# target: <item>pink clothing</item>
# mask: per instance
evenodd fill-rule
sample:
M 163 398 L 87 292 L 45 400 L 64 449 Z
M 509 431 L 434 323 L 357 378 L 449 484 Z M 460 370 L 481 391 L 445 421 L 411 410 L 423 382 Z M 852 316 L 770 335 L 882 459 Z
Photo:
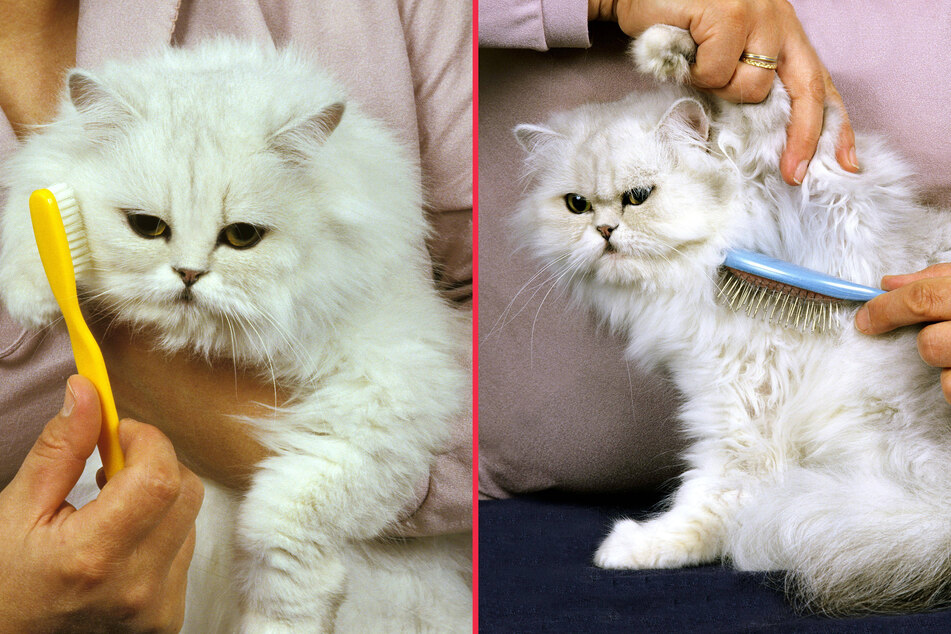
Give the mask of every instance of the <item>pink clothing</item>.
M 479 5 L 479 45 L 484 47 L 505 48 L 527 48 L 542 51 L 560 47 L 573 48 L 586 48 L 590 46 L 587 17 L 587 3 L 582 0 L 480 0 Z
M 185 45 L 220 34 L 284 45 L 293 44 L 336 75 L 368 113 L 388 123 L 420 159 L 434 234 L 430 247 L 440 268 L 439 286 L 451 297 L 467 305 L 471 296 L 471 9 L 468 1 L 448 2 L 437 0 L 398 0 L 366 7 L 342 0 L 315 3 L 304 0 L 275 0 L 223 2 L 208 0 L 157 0 L 143 5 L 113 0 L 81 2 L 77 43 L 77 66 L 92 68 L 108 59 L 121 59 L 147 53 L 169 43 Z M 44 424 L 61 406 L 66 376 L 75 371 L 64 327 L 58 327 L 37 335 L 26 335 L 2 310 L 0 324 L 0 487 L 10 480 Z M 459 421 L 455 446 L 440 459 L 434 473 L 447 474 L 448 480 L 430 483 L 426 517 L 412 517 L 409 522 L 430 532 L 462 530 L 471 523 L 471 419 Z M 18 142 L 6 117 L 0 117 L 0 164 L 17 149 Z M 5 202 L 5 192 L 0 191 L 0 208 Z

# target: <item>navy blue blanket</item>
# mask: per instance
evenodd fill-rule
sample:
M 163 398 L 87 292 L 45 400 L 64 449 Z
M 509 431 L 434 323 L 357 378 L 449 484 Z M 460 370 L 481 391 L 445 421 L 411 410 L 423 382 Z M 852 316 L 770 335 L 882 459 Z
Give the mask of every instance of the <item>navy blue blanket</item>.
M 951 632 L 951 611 L 901 616 L 869 616 L 839 620 L 795 613 L 779 589 L 782 581 L 761 573 L 740 573 L 718 565 L 672 570 L 634 571 L 605 571 L 590 563 L 594 551 L 617 517 L 643 518 L 660 500 L 655 497 L 614 496 L 611 500 L 567 498 L 563 496 L 545 495 L 525 498 L 479 502 L 479 631 L 489 633 L 584 632 L 685 632 L 693 634 L 747 632 L 833 632 L 890 633 Z

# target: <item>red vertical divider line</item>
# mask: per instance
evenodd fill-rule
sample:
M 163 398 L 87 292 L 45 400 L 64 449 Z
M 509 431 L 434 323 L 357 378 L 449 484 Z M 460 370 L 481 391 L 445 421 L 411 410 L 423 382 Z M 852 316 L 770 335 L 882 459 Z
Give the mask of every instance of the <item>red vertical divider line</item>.
M 472 578 L 473 590 L 472 594 L 473 634 L 478 633 L 478 599 L 479 591 L 478 556 L 478 537 L 479 533 L 478 510 L 478 375 L 479 362 L 478 351 L 479 260 L 478 255 L 479 234 L 478 193 L 478 70 L 478 0 L 472 0 L 472 123 L 472 192 L 473 214 L 472 237 L 473 279 L 472 360 L 472 409 L 473 421 L 472 520 L 473 524 L 472 531 Z

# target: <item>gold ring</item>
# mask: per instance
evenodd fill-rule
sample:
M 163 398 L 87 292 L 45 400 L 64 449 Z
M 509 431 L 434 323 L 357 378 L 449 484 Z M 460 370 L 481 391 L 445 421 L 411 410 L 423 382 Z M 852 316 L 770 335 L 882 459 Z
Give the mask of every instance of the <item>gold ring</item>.
M 768 70 L 776 70 L 778 66 L 778 59 L 770 57 L 746 53 L 742 54 L 740 61 L 756 67 Z

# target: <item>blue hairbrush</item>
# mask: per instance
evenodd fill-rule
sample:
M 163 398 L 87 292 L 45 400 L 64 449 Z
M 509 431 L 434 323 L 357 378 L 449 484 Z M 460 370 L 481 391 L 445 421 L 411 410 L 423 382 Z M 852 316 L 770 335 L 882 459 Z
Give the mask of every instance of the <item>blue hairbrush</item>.
M 720 283 L 720 291 L 734 310 L 742 310 L 744 306 L 748 315 L 754 316 L 762 310 L 768 320 L 803 330 L 821 331 L 832 328 L 834 311 L 844 302 L 865 302 L 881 294 L 883 290 L 857 284 L 757 253 L 738 249 L 728 251 L 722 267 L 723 273 Z

